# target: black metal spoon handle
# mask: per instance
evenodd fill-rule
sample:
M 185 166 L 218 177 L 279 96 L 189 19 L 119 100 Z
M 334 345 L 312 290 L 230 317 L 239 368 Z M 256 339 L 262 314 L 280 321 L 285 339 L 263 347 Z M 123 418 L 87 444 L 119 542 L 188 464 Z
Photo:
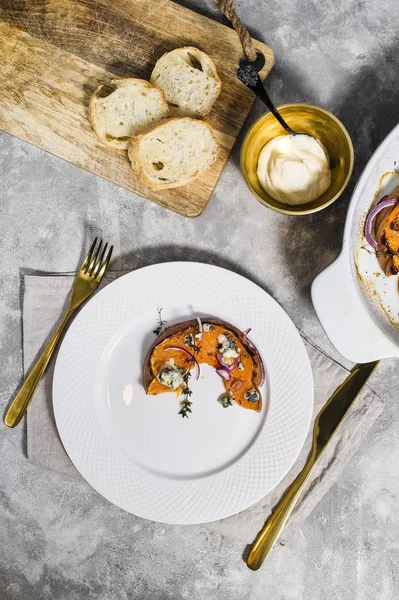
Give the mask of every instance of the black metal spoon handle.
M 241 82 L 257 95 L 272 113 L 286 131 L 291 135 L 297 135 L 289 126 L 278 111 L 268 94 L 255 68 L 250 63 L 239 67 L 237 71 L 237 75 Z

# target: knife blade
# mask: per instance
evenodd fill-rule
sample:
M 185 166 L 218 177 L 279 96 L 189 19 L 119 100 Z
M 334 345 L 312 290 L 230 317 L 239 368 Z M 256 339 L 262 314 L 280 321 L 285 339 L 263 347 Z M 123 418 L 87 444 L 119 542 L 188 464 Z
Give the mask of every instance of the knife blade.
M 380 361 L 373 362 L 360 364 L 356 366 L 341 385 L 337 388 L 316 417 L 313 430 L 313 440 L 311 452 L 305 465 L 283 496 L 256 539 L 247 560 L 248 567 L 253 570 L 259 569 L 268 555 L 278 538 L 310 476 L 321 455 L 352 404 Z
M 359 364 L 354 368 L 342 384 L 337 388 L 316 417 L 314 427 L 314 441 L 319 455 L 325 447 L 333 434 L 340 424 L 346 413 L 378 364 L 379 361 Z

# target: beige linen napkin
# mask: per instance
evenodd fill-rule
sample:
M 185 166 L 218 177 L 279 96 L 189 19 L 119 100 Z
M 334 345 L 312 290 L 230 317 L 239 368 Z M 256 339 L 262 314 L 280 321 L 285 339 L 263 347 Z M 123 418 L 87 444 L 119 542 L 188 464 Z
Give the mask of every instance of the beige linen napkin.
M 371 389 L 365 386 L 351 408 L 329 446 L 324 453 L 282 535 L 280 542 L 283 546 L 295 531 L 299 528 L 331 486 L 335 483 L 373 423 L 382 411 L 383 403 Z M 26 275 L 24 281 L 23 316 L 23 347 L 24 369 L 26 373 L 63 313 L 74 279 L 74 274 L 59 275 Z M 54 359 L 38 386 L 27 413 L 27 445 L 28 457 L 34 464 L 78 478 L 82 478 L 69 459 L 58 436 L 52 409 L 52 380 L 54 364 Z M 310 430 L 305 445 L 291 470 L 275 489 L 259 502 L 243 512 L 223 520 L 205 525 L 210 530 L 249 544 L 262 527 L 272 509 L 305 463 L 310 448 L 312 431 Z M 315 389 L 314 417 L 336 388 L 348 376 L 348 371 L 302 337 L 312 365 Z M 101 287 L 124 273 L 108 273 Z

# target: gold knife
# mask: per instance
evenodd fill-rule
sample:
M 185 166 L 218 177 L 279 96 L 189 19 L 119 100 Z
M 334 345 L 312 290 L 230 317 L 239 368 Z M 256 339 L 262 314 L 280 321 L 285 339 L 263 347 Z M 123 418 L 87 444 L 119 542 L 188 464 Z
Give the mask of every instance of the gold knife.
M 317 462 L 353 402 L 376 367 L 379 361 L 357 365 L 346 379 L 335 391 L 316 417 L 313 430 L 313 440 L 311 452 L 305 466 L 285 493 L 274 511 L 257 537 L 247 559 L 247 564 L 250 569 L 255 570 L 259 569 L 277 540 Z

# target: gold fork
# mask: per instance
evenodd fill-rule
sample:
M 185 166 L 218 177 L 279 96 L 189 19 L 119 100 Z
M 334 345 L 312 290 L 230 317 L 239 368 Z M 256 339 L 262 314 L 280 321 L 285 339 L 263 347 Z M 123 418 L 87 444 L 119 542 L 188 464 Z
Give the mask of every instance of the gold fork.
M 5 416 L 4 421 L 8 427 L 13 427 L 17 425 L 25 412 L 29 402 L 40 379 L 48 364 L 59 339 L 71 316 L 83 302 L 87 300 L 98 287 L 109 264 L 112 254 L 113 246 L 111 246 L 105 259 L 108 244 L 103 245 L 102 239 L 97 246 L 97 237 L 93 243 L 77 275 L 74 284 L 71 299 L 67 311 L 60 324 L 51 338 L 43 352 L 37 360 L 16 396 L 12 402 Z

